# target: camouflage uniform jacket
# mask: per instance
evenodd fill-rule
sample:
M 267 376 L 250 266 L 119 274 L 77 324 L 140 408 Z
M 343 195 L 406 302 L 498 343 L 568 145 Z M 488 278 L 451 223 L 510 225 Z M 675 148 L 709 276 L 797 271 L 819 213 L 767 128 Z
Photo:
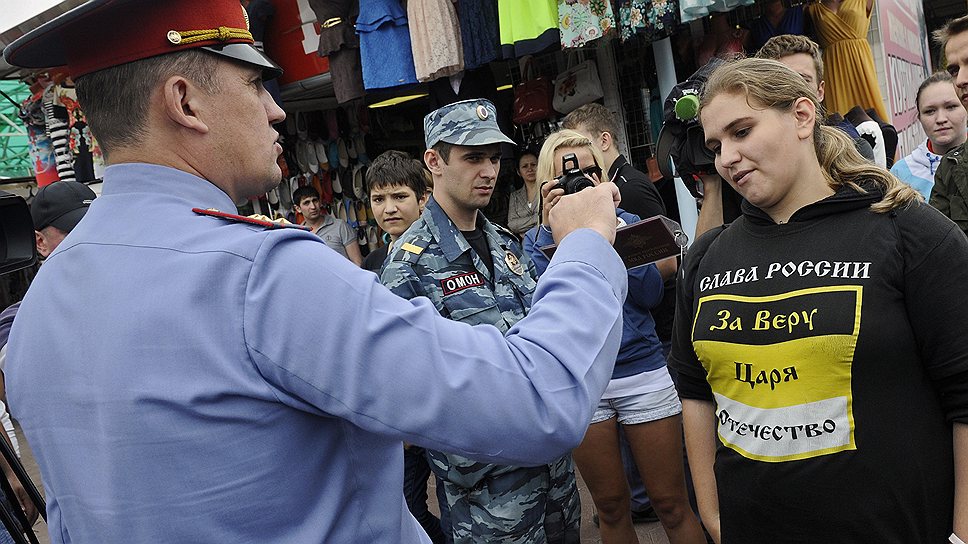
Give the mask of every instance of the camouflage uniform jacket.
M 935 173 L 935 184 L 931 193 L 930 204 L 956 223 L 964 232 L 968 233 L 968 146 L 963 144 L 946 153 L 941 160 Z
M 422 215 L 395 243 L 395 249 L 381 276 L 381 281 L 396 294 L 407 299 L 422 296 L 429 298 L 444 317 L 474 325 L 489 324 L 505 332 L 528 313 L 536 284 L 534 267 L 513 235 L 479 215 L 492 257 L 495 278 L 439 205 L 431 197 Z M 455 455 L 446 455 L 430 452 L 435 470 L 441 478 L 467 488 L 476 486 L 484 476 L 507 472 L 516 468 L 480 463 Z M 516 273 L 510 266 L 516 263 Z
M 536 284 L 534 267 L 517 240 L 510 232 L 491 223 L 479 213 L 478 218 L 485 234 L 493 263 L 494 277 L 460 232 L 432 197 L 422 215 L 397 242 L 393 253 L 382 274 L 382 282 L 395 293 L 407 299 L 423 295 L 430 299 L 443 316 L 472 325 L 491 325 L 505 332 L 528 313 Z M 431 468 L 441 480 L 450 513 L 450 531 L 454 544 L 497 542 L 508 544 L 574 544 L 580 539 L 580 503 L 571 455 L 566 455 L 547 465 L 522 467 L 482 463 L 457 455 L 427 449 Z

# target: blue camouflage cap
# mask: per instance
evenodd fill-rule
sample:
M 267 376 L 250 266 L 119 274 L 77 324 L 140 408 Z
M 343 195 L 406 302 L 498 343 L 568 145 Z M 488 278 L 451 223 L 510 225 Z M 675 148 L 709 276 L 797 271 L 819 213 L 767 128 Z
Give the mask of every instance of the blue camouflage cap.
M 475 146 L 506 142 L 512 144 L 516 143 L 504 134 L 498 126 L 496 109 L 493 103 L 485 99 L 472 99 L 446 105 L 426 115 L 424 121 L 425 143 L 428 150 L 441 141 L 455 145 Z

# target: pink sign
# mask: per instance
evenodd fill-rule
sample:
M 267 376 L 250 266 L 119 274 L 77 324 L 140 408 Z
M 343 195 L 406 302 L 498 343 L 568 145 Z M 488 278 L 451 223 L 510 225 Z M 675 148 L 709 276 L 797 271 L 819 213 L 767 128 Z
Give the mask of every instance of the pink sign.
M 898 156 L 902 157 L 913 151 L 925 138 L 924 132 L 917 120 L 916 92 L 920 84 L 929 74 L 931 68 L 926 27 L 921 0 L 877 0 L 878 17 L 884 55 L 885 71 L 888 93 L 890 121 L 898 131 Z

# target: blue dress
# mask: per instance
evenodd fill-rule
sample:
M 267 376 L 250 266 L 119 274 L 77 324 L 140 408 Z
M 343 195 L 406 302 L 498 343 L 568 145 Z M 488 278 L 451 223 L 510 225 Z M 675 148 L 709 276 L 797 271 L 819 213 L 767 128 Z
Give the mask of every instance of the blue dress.
M 470 70 L 487 64 L 498 57 L 500 39 L 499 34 L 497 6 L 495 2 L 484 0 L 461 0 L 458 4 L 458 10 L 465 69 Z
M 356 24 L 356 30 L 359 35 L 364 87 L 368 89 L 385 88 L 417 83 L 407 16 L 398 0 L 360 0 L 360 11 Z
M 787 8 L 779 24 L 775 28 L 770 22 L 767 17 L 761 17 L 754 21 L 750 28 L 751 34 L 752 46 L 754 50 L 759 50 L 768 40 L 774 36 L 789 34 L 800 35 L 804 34 L 804 21 L 803 5 Z

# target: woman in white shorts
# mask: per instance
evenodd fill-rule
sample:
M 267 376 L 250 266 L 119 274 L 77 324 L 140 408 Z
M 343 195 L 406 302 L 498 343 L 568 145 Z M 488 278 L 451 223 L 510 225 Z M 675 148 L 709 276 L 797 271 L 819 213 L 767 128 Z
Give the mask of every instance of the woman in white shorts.
M 624 320 L 622 343 L 611 379 L 582 442 L 572 453 L 598 511 L 602 543 L 636 542 L 630 509 L 630 494 L 621 458 L 618 425 L 622 427 L 653 506 L 671 543 L 705 543 L 703 532 L 689 505 L 685 483 L 682 456 L 681 404 L 667 368 L 650 309 L 660 301 L 663 293 L 663 282 L 655 265 L 629 269 L 628 294 L 623 310 Z M 570 154 L 575 154 L 578 169 L 595 184 L 599 182 L 604 162 L 600 152 L 587 138 L 572 130 L 562 130 L 549 136 L 538 155 L 538 180 L 557 180 L 563 174 L 563 159 Z M 554 243 L 548 226 L 547 213 L 565 191 L 548 182 L 541 188 L 544 200 L 542 224 L 526 233 L 524 244 L 540 276 L 549 260 L 538 248 Z M 639 217 L 617 209 L 619 224 L 639 222 Z

